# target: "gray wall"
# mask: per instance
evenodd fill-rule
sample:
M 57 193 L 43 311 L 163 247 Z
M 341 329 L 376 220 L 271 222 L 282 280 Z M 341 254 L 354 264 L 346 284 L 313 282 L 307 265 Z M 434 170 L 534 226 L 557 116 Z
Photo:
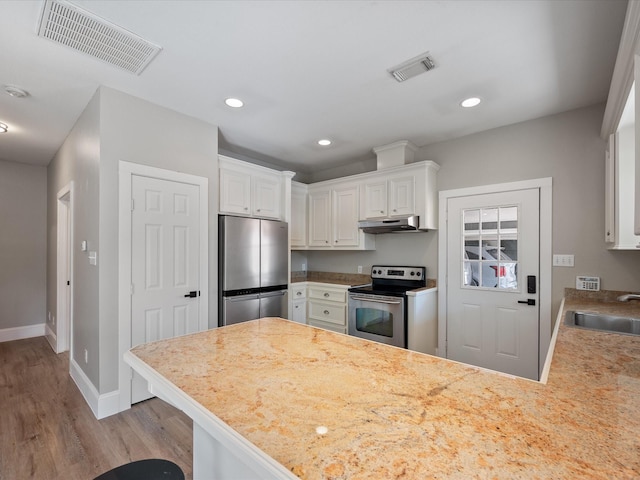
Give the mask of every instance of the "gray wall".
M 71 340 L 74 350 L 74 359 L 97 388 L 99 375 L 98 352 L 98 339 L 95 333 L 98 329 L 98 291 L 99 283 L 97 267 L 89 265 L 87 254 L 80 251 L 80 241 L 87 240 L 88 250 L 99 250 L 99 196 L 100 128 L 99 116 L 100 104 L 100 94 L 96 93 L 77 121 L 72 130 L 48 167 L 47 212 L 47 229 L 48 235 L 47 258 L 47 311 L 56 312 L 57 304 L 57 193 L 73 180 L 74 188 L 72 201 L 74 206 L 72 225 L 73 244 L 71 246 L 73 261 L 73 280 L 72 284 L 73 298 L 73 328 Z M 85 365 L 84 358 L 84 349 L 88 350 L 89 360 Z M 55 327 L 50 323 L 49 327 L 57 334 L 58 322 Z
M 46 315 L 45 304 L 46 290 L 46 168 L 5 161 L 0 161 L 0 329 L 19 327 L 45 323 Z
M 92 100 L 49 167 L 49 191 L 48 308 L 55 310 L 56 247 L 55 234 L 56 224 L 55 193 L 72 179 L 75 186 L 74 211 L 74 359 L 101 394 L 118 389 L 118 165 L 121 160 L 207 177 L 209 182 L 209 231 L 209 315 L 211 324 L 217 313 L 217 250 L 214 221 L 217 210 L 217 127 L 111 89 L 101 87 Z M 79 251 L 80 240 L 88 240 L 89 248 L 98 252 L 98 267 L 89 266 L 87 255 Z M 85 347 L 89 353 L 89 362 L 85 365 L 83 356 Z
M 553 267 L 553 313 L 557 310 L 565 287 L 575 287 L 575 275 L 596 275 L 601 277 L 603 289 L 640 291 L 640 252 L 608 251 L 604 242 L 604 157 L 605 143 L 600 134 L 604 105 L 590 107 L 504 127 L 450 141 L 422 147 L 415 159 L 436 161 L 441 167 L 438 176 L 438 190 L 444 190 L 546 177 L 553 177 L 553 253 L 575 254 L 575 268 Z M 422 234 L 405 234 L 379 235 L 376 240 L 376 250 L 372 252 L 304 252 L 295 255 L 292 269 L 296 270 L 304 260 L 310 270 L 356 272 L 357 265 L 363 265 L 365 270 L 373 263 L 396 263 L 423 264 L 427 266 L 429 277 L 434 279 L 437 266 L 437 232 Z M 342 169 L 343 174 L 358 173 Z

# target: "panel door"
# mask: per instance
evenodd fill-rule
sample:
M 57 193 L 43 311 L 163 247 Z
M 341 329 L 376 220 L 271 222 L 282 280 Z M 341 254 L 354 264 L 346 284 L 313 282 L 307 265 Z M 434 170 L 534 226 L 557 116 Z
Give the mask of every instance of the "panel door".
M 132 179 L 132 195 L 134 208 L 132 214 L 132 287 L 131 338 L 132 346 L 199 331 L 199 250 L 199 186 L 134 175 Z M 147 391 L 145 382 L 135 374 L 132 385 L 132 404 L 153 396 Z M 195 297 L 188 296 L 191 291 L 197 292 Z
M 281 182 L 279 177 L 276 176 L 256 175 L 252 177 L 252 191 L 253 215 L 259 217 L 277 219 L 281 218 Z
M 415 213 L 415 176 L 407 176 L 390 179 L 389 184 L 389 200 L 388 213 L 390 217 L 399 216 L 407 216 Z
M 359 203 L 357 186 L 334 189 L 332 193 L 333 199 L 332 203 L 333 231 L 333 246 L 359 246 L 358 212 L 359 213 L 358 207 Z
M 305 192 L 292 191 L 291 198 L 291 216 L 290 229 L 291 247 L 304 247 L 307 243 L 307 196 Z
M 539 189 L 526 190 L 452 198 L 448 200 L 447 247 L 447 358 L 531 379 L 538 380 L 539 306 Z M 535 292 L 529 290 L 529 276 L 533 279 Z
M 387 217 L 387 181 L 384 179 L 376 182 L 366 183 L 363 188 L 364 194 L 361 218 L 366 219 L 383 217 Z
M 225 213 L 247 215 L 251 215 L 251 177 L 245 173 L 220 168 L 220 196 L 219 200 L 220 204 L 219 211 Z
M 319 246 L 330 247 L 331 233 L 331 198 L 329 190 L 309 192 L 309 246 Z

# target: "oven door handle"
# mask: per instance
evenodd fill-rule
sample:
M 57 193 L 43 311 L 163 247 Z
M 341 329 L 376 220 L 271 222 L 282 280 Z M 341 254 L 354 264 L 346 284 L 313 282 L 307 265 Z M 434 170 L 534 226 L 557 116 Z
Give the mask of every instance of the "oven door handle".
M 353 300 L 357 300 L 366 302 L 370 302 L 388 304 L 397 305 L 402 303 L 402 301 L 392 301 L 378 300 L 369 298 L 354 296 L 349 297 Z

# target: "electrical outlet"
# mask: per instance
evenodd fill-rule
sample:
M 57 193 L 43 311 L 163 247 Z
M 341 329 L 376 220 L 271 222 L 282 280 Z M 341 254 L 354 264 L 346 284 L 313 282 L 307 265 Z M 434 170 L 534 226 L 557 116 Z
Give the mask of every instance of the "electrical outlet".
M 562 255 L 553 255 L 553 266 L 564 267 L 574 267 L 574 255 L 570 254 L 564 254 Z
M 358 265 L 357 268 L 357 272 L 358 274 L 362 274 L 363 270 L 363 269 L 362 265 Z
M 88 364 L 88 350 L 86 349 L 84 349 L 84 358 L 85 364 Z

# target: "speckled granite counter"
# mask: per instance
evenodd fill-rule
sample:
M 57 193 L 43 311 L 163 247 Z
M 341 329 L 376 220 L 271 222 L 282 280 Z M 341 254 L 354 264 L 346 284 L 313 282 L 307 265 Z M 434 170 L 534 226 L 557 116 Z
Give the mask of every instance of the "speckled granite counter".
M 493 373 L 450 361 L 278 319 L 263 319 L 133 348 L 129 355 L 137 358 L 226 424 L 297 476 L 306 479 L 459 479 L 480 478 L 513 479 L 640 478 L 640 338 L 560 327 L 547 385 Z M 317 434 L 317 427 L 326 427 L 326 434 Z M 567 308 L 584 304 L 567 302 Z
M 307 271 L 295 271 L 291 273 L 291 282 L 293 283 L 306 281 L 332 284 L 347 285 L 353 286 L 371 283 L 371 276 L 367 274 L 353 274 L 333 272 Z M 436 284 L 436 279 L 427 279 L 427 288 L 435 288 Z

